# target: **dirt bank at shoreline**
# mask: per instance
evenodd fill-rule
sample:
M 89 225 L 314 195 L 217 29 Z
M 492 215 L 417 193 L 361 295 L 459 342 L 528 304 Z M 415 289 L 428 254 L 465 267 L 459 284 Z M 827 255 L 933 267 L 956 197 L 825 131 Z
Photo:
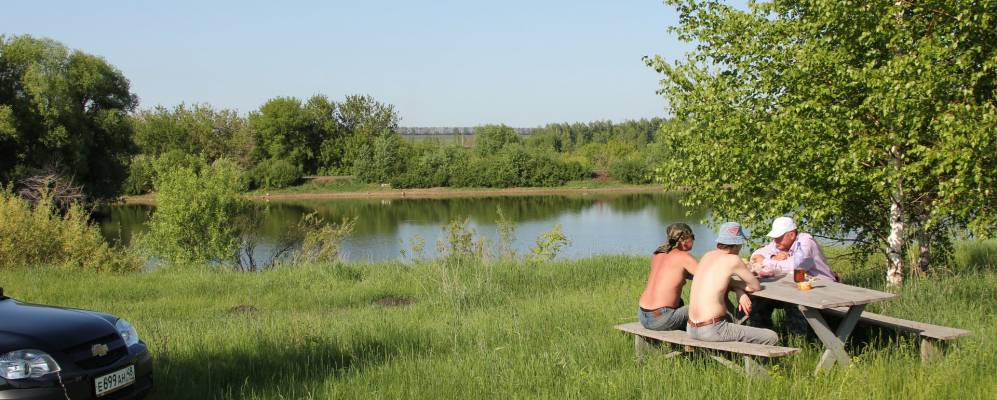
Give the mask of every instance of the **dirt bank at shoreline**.
M 493 189 L 463 189 L 441 188 L 407 189 L 388 189 L 373 191 L 351 192 L 308 192 L 296 193 L 246 194 L 245 198 L 256 201 L 313 200 L 332 199 L 398 198 L 440 198 L 463 197 L 515 196 L 600 193 L 656 193 L 664 191 L 661 186 L 642 186 L 613 187 L 599 188 L 515 188 Z M 138 196 L 127 196 L 121 197 L 121 201 L 126 204 L 142 204 L 155 205 L 155 193 Z

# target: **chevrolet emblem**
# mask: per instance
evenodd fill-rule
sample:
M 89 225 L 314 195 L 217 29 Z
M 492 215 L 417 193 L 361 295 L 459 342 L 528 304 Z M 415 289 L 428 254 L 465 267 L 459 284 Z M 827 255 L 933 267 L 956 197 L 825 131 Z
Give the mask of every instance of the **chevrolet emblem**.
M 105 356 L 108 352 L 108 346 L 105 344 L 96 344 L 92 346 L 91 351 L 93 356 Z

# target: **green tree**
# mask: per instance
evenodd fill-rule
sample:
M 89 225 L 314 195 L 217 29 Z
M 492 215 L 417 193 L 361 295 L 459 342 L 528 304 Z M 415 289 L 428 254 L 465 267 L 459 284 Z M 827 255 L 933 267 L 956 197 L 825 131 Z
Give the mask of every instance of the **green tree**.
M 189 167 L 176 167 L 157 171 L 155 186 L 157 194 L 157 207 L 148 223 L 148 234 L 142 238 L 143 244 L 151 253 L 171 264 L 180 265 L 195 263 L 231 261 L 238 251 L 238 235 L 232 221 L 245 205 L 239 194 L 244 188 L 242 172 L 234 162 L 226 159 L 219 159 L 199 172 Z
M 367 151 L 362 152 L 360 157 L 356 159 L 354 166 L 354 175 L 363 182 L 376 183 L 388 182 L 394 177 L 400 175 L 403 171 L 407 157 L 407 145 L 397 133 L 389 133 L 377 137 Z
M 675 116 L 689 124 L 666 139 L 671 156 L 662 169 L 666 182 L 690 188 L 689 204 L 711 203 L 716 217 L 744 219 L 760 231 L 775 216 L 793 212 L 807 229 L 826 236 L 850 238 L 860 251 L 878 249 L 887 254 L 887 281 L 896 285 L 903 280 L 905 252 L 916 249 L 922 268 L 950 246 L 951 229 L 966 229 L 979 236 L 993 235 L 997 212 L 993 170 L 997 170 L 997 25 L 997 0 L 968 2 L 955 0 L 842 2 L 782 0 L 750 5 L 750 11 L 739 11 L 715 1 L 667 0 L 680 11 L 680 24 L 673 29 L 680 39 L 698 44 L 685 59 L 671 63 L 657 57 L 646 62 L 664 75 L 660 92 L 667 97 Z
M 336 119 L 344 136 L 343 140 L 323 146 L 323 157 L 327 159 L 334 159 L 338 157 L 338 164 L 333 164 L 328 167 L 335 167 L 341 170 L 350 169 L 367 150 L 373 147 L 375 139 L 379 136 L 397 131 L 399 118 L 394 106 L 376 101 L 373 97 L 366 95 L 351 95 L 338 105 Z M 336 154 L 331 156 L 325 154 Z
M 91 196 L 103 197 L 115 194 L 126 175 L 126 167 L 132 145 L 130 138 L 132 130 L 126 115 L 137 106 L 137 97 L 129 91 L 129 82 L 121 72 L 100 57 L 69 49 L 56 41 L 25 36 L 0 37 L 0 182 L 9 182 L 30 175 L 34 170 L 54 168 L 74 177 Z
M 380 103 L 368 96 L 348 96 L 342 103 L 336 104 L 323 95 L 315 95 L 303 104 L 300 99 L 284 97 L 272 98 L 256 112 L 250 114 L 249 121 L 255 135 L 254 152 L 256 160 L 275 159 L 286 160 L 294 164 L 304 173 L 348 173 L 365 150 L 373 146 L 375 137 L 397 130 L 398 118 L 393 106 Z
M 223 157 L 239 161 L 243 168 L 248 167 L 247 160 L 250 150 L 245 147 L 245 137 L 249 135 L 248 124 L 233 110 L 216 110 L 207 104 L 197 104 L 190 106 L 180 104 L 171 110 L 161 106 L 138 112 L 134 117 L 134 140 L 142 154 L 155 156 L 175 150 L 188 154 L 200 155 L 210 162 Z
M 506 145 L 512 143 L 519 143 L 520 139 L 515 131 L 511 128 L 505 125 L 486 125 L 476 129 L 475 136 L 475 143 L 474 148 L 477 155 L 484 156 L 494 155 Z
M 344 154 L 345 132 L 337 120 L 338 112 L 338 105 L 322 95 L 315 95 L 305 103 L 304 109 L 311 123 L 311 131 L 308 136 L 309 145 L 316 157 L 315 164 L 316 170 L 307 172 L 316 173 L 341 172 L 343 168 L 342 162 Z
M 303 171 L 310 172 L 315 172 L 316 151 L 311 145 L 315 141 L 311 138 L 312 126 L 312 120 L 299 99 L 287 97 L 277 97 L 266 102 L 258 111 L 250 113 L 249 122 L 255 134 L 256 142 L 256 160 L 273 159 L 281 159 L 289 161 Z
M 337 120 L 342 128 L 351 134 L 372 137 L 386 132 L 398 130 L 399 117 L 393 105 L 381 103 L 368 95 L 351 95 L 346 97 L 344 101 L 338 106 Z

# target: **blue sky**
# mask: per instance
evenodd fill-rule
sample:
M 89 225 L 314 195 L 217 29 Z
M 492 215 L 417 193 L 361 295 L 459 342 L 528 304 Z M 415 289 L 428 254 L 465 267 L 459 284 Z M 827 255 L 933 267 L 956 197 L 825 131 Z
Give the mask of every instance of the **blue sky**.
M 603 1 L 359 1 L 65 1 L 30 0 L 6 2 L 0 12 L 0 33 L 54 38 L 72 48 L 105 57 L 129 78 L 143 108 L 200 102 L 248 113 L 276 95 L 305 98 L 322 93 L 337 101 L 348 94 L 369 94 L 398 108 L 404 126 L 472 126 L 493 122 L 528 128 L 551 122 L 583 122 L 606 119 L 619 120 L 666 115 L 665 101 L 655 93 L 659 76 L 641 62 L 641 56 L 660 54 L 672 60 L 688 49 L 665 31 L 677 21 L 675 12 L 657 0 Z

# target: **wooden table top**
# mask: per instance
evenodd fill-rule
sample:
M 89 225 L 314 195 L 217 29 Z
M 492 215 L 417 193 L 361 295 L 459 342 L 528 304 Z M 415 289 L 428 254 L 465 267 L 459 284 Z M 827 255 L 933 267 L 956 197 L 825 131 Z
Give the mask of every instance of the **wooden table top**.
M 863 304 L 886 300 L 896 297 L 895 293 L 889 293 L 820 279 L 813 281 L 813 288 L 809 290 L 800 290 L 792 280 L 791 276 L 787 275 L 778 279 L 761 279 L 762 290 L 750 294 L 758 297 L 781 301 L 817 309 L 822 309 Z

